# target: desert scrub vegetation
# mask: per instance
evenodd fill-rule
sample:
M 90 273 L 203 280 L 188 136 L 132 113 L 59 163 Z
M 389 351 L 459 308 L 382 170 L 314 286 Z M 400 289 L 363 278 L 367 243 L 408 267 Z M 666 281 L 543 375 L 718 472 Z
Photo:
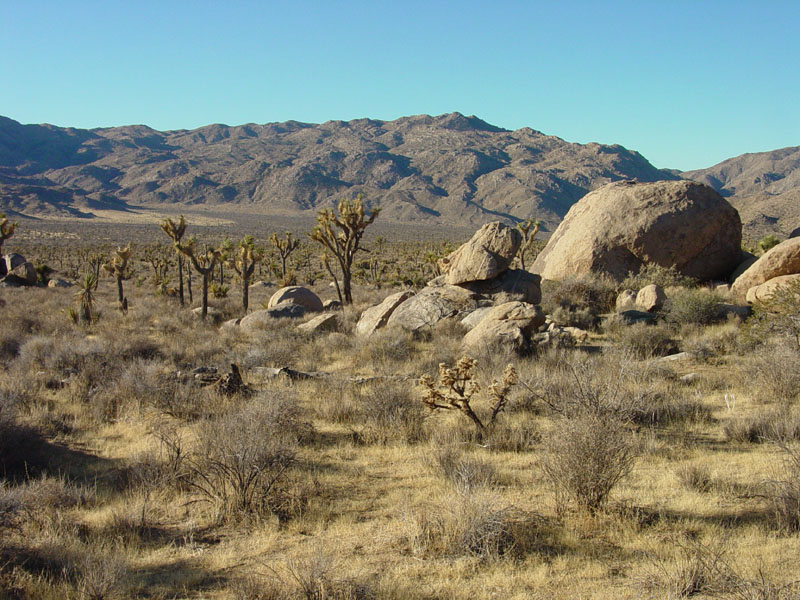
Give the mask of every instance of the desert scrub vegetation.
M 422 285 L 436 273 L 436 259 L 455 247 L 442 240 L 416 242 L 368 237 L 380 218 L 364 234 L 364 262 L 353 261 L 353 304 L 345 307 L 337 330 L 318 334 L 301 333 L 292 319 L 272 319 L 250 334 L 204 322 L 190 311 L 202 301 L 196 272 L 193 303 L 174 248 L 149 239 L 155 266 L 144 259 L 144 241 L 120 237 L 86 251 L 68 249 L 60 259 L 76 276 L 107 261 L 115 247 L 131 242 L 132 279 L 125 281 L 128 315 L 119 312 L 115 278 L 101 277 L 92 291 L 96 320 L 75 324 L 67 315 L 76 289 L 0 290 L 0 595 L 9 598 L 149 597 L 154 598 L 483 598 L 796 597 L 797 495 L 797 393 L 795 377 L 798 351 L 789 313 L 758 311 L 750 320 L 705 324 L 696 306 L 683 321 L 664 318 L 657 325 L 594 329 L 589 343 L 547 349 L 523 357 L 497 352 L 476 352 L 458 374 L 463 328 L 455 319 L 419 333 L 382 330 L 364 339 L 353 332 L 359 313 L 407 282 Z M 594 325 L 613 308 L 618 284 L 589 279 L 563 282 L 544 293 L 548 314 L 564 310 L 564 322 Z M 336 297 L 312 244 L 287 256 L 287 275 L 308 282 L 323 300 Z M 226 299 L 208 298 L 222 320 L 241 316 L 241 282 L 230 261 L 209 275 L 230 288 Z M 240 367 L 246 391 L 229 395 L 207 382 L 228 373 L 232 362 Z M 483 429 L 461 408 L 427 408 L 420 378 L 426 375 L 443 405 L 467 401 Z M 274 283 L 281 275 L 280 256 L 267 253 L 250 276 Z M 249 288 L 251 308 L 267 301 L 276 287 L 264 284 Z M 220 247 L 223 236 L 198 230 L 211 247 Z M 501 389 L 509 363 L 519 383 Z M 176 281 L 184 279 L 187 307 L 181 309 Z M 59 268 L 59 256 L 41 249 L 44 260 Z M 661 360 L 676 349 L 689 351 L 675 360 Z M 296 374 L 269 375 L 284 366 Z M 465 372 L 480 386 L 468 390 Z

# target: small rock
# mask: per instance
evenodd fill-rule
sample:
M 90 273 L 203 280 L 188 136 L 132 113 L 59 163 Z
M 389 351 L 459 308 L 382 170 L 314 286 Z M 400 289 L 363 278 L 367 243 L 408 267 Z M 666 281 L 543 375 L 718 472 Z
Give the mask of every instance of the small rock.
M 690 373 L 680 377 L 679 379 L 682 383 L 689 384 L 696 383 L 702 380 L 702 376 L 698 373 Z
M 623 290 L 618 295 L 616 301 L 616 308 L 617 312 L 622 312 L 628 310 L 632 310 L 636 309 L 637 292 L 633 290 Z
M 647 312 L 654 312 L 662 308 L 666 300 L 666 295 L 663 289 L 659 286 L 655 284 L 651 284 L 641 289 L 636 296 L 635 303 L 638 308 Z
M 307 322 L 298 326 L 298 330 L 308 333 L 317 333 L 334 331 L 339 328 L 339 316 L 335 313 L 328 313 L 326 314 L 318 315 Z
M 326 311 L 332 311 L 341 309 L 341 302 L 338 300 L 330 299 L 323 302 L 323 309 Z
M 62 279 L 57 278 L 55 279 L 50 279 L 48 282 L 48 288 L 66 288 L 71 287 L 75 284 Z

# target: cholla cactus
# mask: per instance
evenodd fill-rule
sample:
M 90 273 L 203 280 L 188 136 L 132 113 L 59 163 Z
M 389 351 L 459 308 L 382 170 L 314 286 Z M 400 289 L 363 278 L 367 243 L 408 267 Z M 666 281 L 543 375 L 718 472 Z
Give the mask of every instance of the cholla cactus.
M 4 213 L 0 213 L 0 254 L 2 254 L 2 247 L 4 242 L 8 239 L 13 236 L 17 225 L 15 222 L 9 222 Z
M 115 252 L 115 256 L 108 262 L 103 265 L 104 269 L 116 278 L 118 291 L 118 300 L 122 311 L 127 313 L 127 300 L 124 296 L 123 284 L 123 280 L 131 278 L 131 274 L 128 268 L 128 263 L 131 253 L 130 244 L 124 248 L 118 248 Z
M 444 409 L 461 411 L 474 423 L 480 435 L 488 428 L 474 411 L 470 404 L 473 398 L 481 392 L 481 387 L 475 376 L 476 360 L 463 356 L 452 369 L 444 363 L 440 363 L 437 383 L 428 375 L 423 375 L 418 382 L 424 387 L 422 402 L 432 410 Z M 495 380 L 489 387 L 488 397 L 492 402 L 489 426 L 493 425 L 498 414 L 504 410 L 510 390 L 517 382 L 517 375 L 513 365 L 508 365 L 501 380 Z
M 379 214 L 380 209 L 374 208 L 370 215 L 366 215 L 361 195 L 352 200 L 344 199 L 340 201 L 337 207 L 338 215 L 331 209 L 324 209 L 319 212 L 317 218 L 317 224 L 309 235 L 311 239 L 321 244 L 331 256 L 335 258 L 339 264 L 342 276 L 342 304 L 352 304 L 351 280 L 352 276 L 352 265 L 355 254 L 360 249 L 360 242 L 366 227 L 372 223 Z

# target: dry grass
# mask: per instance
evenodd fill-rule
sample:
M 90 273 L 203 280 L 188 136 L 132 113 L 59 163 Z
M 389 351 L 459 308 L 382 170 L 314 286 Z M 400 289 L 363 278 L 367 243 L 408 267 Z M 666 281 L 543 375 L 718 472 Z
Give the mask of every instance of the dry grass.
M 273 321 L 253 337 L 203 323 L 175 302 L 129 282 L 130 311 L 126 317 L 115 310 L 113 282 L 102 280 L 98 292 L 99 321 L 89 327 L 72 325 L 64 311 L 72 302 L 71 290 L 2 290 L 3 318 L 0 324 L 0 596 L 11 598 L 407 598 L 418 599 L 703 597 L 796 598 L 797 514 L 797 349 L 762 338 L 754 346 L 737 323 L 632 329 L 621 336 L 597 334 L 598 352 L 562 348 L 523 358 L 494 354 L 477 356 L 477 379 L 490 383 L 511 360 L 521 380 L 492 428 L 480 437 L 460 412 L 429 414 L 415 382 L 460 359 L 459 325 L 447 322 L 421 335 L 387 331 L 363 340 L 352 334 L 357 312 L 395 290 L 355 289 L 357 306 L 346 310 L 340 331 L 314 336 L 299 333 L 294 321 Z M 603 281 L 570 282 L 546 301 L 587 322 L 606 309 L 610 293 Z M 255 395 L 229 398 L 199 385 L 190 372 L 198 366 L 226 370 L 231 362 L 239 364 Z M 329 372 L 328 378 L 303 381 L 257 379 L 258 366 Z M 667 338 L 682 349 L 695 348 L 696 358 L 667 364 L 653 360 Z M 225 315 L 236 315 L 238 296 L 233 286 L 230 297 L 217 303 Z M 480 398 L 473 407 L 483 419 L 491 404 Z M 325 299 L 335 295 L 322 281 L 316 289 Z M 352 376 L 383 377 L 367 383 L 353 382 Z M 691 384 L 679 380 L 686 373 L 698 373 Z M 252 296 L 253 308 L 270 296 Z

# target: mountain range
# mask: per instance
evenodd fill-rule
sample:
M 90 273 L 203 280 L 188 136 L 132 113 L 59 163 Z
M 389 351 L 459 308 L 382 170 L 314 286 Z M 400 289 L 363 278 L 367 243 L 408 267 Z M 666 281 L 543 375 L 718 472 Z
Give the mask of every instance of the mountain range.
M 796 228 L 796 200 L 800 198 L 800 147 L 730 159 L 712 168 L 682 173 L 653 167 L 641 154 L 618 145 L 571 143 L 529 128 L 510 131 L 489 124 L 476 117 L 454 113 L 437 116 L 419 115 L 388 121 L 362 119 L 314 124 L 295 122 L 231 126 L 216 124 L 192 130 L 160 131 L 141 125 L 86 130 L 45 125 L 25 125 L 0 116 L 0 210 L 18 216 L 89 217 L 94 210 L 173 205 L 202 205 L 223 211 L 238 210 L 280 215 L 309 215 L 345 196 L 362 193 L 369 205 L 382 207 L 382 220 L 404 222 L 480 224 L 491 220 L 537 218 L 552 230 L 573 203 L 590 191 L 612 181 L 627 179 L 650 181 L 687 177 L 708 183 L 736 204 L 747 223 L 777 231 Z

